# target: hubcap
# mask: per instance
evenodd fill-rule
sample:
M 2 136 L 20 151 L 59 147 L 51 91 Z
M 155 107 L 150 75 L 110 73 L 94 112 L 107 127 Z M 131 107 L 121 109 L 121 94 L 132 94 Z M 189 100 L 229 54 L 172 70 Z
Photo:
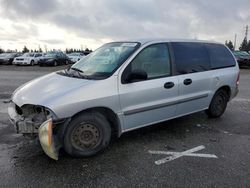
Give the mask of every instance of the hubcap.
M 75 148 L 82 149 L 90 149 L 94 148 L 99 144 L 100 138 L 100 133 L 96 126 L 92 124 L 88 123 L 83 123 L 75 127 L 75 128 L 72 133 L 71 138 L 72 143 Z

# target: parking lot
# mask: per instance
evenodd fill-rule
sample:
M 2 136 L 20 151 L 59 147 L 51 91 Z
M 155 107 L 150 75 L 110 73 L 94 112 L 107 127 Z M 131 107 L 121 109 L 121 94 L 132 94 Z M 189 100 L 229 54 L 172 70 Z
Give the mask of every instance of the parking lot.
M 65 67 L 61 66 L 55 67 L 46 67 L 30 66 L 26 67 L 8 66 L 0 66 L 0 178 L 0 187 L 27 187 L 31 186 L 46 187 L 72 186 L 81 187 L 250 187 L 250 69 L 241 69 L 240 92 L 237 97 L 230 102 L 224 115 L 218 119 L 209 119 L 204 112 L 198 113 L 126 133 L 118 139 L 114 140 L 105 152 L 94 157 L 88 158 L 73 158 L 62 152 L 58 161 L 54 161 L 46 156 L 36 141 L 25 139 L 20 135 L 16 135 L 14 129 L 8 120 L 6 100 L 15 89 L 22 84 L 34 78 Z

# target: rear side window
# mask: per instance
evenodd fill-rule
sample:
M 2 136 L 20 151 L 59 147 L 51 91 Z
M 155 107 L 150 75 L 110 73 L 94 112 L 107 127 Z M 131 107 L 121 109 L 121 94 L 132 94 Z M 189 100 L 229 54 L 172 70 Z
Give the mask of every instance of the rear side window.
M 205 44 L 206 47 L 209 53 L 211 62 L 211 68 L 214 69 L 223 68 L 228 67 L 235 66 L 235 63 L 236 64 L 233 56 L 225 46 L 220 44 Z
M 210 70 L 210 63 L 208 53 L 204 45 L 205 44 L 193 42 L 174 42 L 173 41 L 172 46 L 174 53 L 175 58 L 176 70 L 178 74 L 183 74 L 199 72 Z

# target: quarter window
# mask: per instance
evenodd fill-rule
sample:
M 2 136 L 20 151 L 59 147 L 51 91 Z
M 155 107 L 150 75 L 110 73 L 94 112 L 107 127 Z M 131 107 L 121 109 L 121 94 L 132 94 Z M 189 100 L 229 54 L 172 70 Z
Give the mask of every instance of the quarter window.
M 148 47 L 147 47 L 140 52 L 131 63 L 129 67 L 131 68 L 131 71 L 136 70 L 142 70 L 146 72 L 148 76 L 148 79 L 158 78 L 160 77 L 169 76 L 171 71 L 170 70 L 170 61 L 168 48 L 166 44 L 155 44 Z
M 205 44 L 206 47 L 210 55 L 211 64 L 211 68 L 214 69 L 223 68 L 228 67 L 235 66 L 235 63 L 236 64 L 233 56 L 225 46 L 220 44 Z
M 172 46 L 174 53 L 175 58 L 176 70 L 178 74 L 185 74 L 199 72 L 206 71 L 210 69 L 210 65 L 209 58 L 207 51 L 204 45 L 205 44 L 193 42 L 174 42 L 173 41 Z

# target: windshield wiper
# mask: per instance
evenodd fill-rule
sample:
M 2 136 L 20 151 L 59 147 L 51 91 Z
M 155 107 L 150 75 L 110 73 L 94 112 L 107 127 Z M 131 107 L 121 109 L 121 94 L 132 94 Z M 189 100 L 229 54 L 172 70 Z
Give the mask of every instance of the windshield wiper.
M 80 73 L 84 73 L 85 72 L 80 69 L 73 67 L 69 68 L 77 72 L 80 78 L 90 79 L 89 78 L 89 77 L 85 75 L 84 75 Z
M 69 68 L 71 69 L 78 72 L 84 73 L 82 70 L 74 67 Z

